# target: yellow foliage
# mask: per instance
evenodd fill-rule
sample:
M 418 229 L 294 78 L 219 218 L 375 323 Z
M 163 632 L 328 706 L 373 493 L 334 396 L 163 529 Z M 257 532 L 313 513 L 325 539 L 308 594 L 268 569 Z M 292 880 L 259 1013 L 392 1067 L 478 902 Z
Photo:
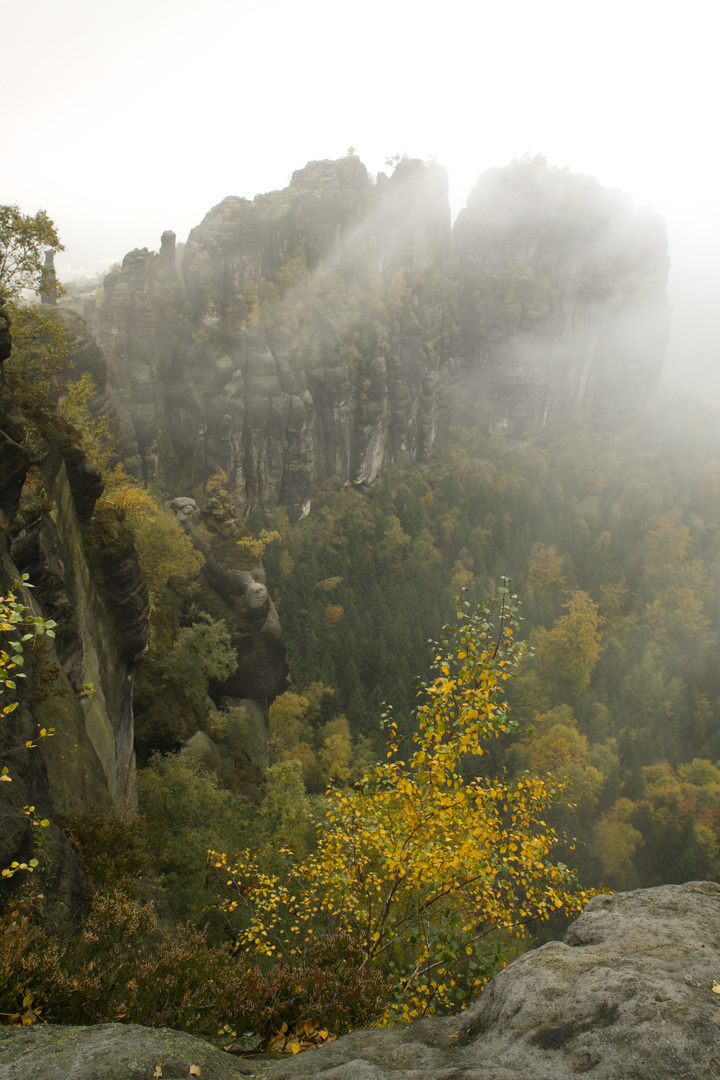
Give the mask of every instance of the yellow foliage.
M 631 870 L 631 860 L 637 846 L 642 840 L 642 834 L 630 824 L 629 819 L 635 809 L 635 804 L 627 798 L 619 798 L 611 810 L 603 815 L 596 827 L 592 847 L 593 853 L 600 863 L 607 879 L 618 885 L 625 885 L 625 875 Z
M 351 763 L 353 755 L 352 737 L 346 716 L 342 715 L 328 722 L 323 729 L 323 746 L 318 755 L 322 782 L 325 785 L 332 782 L 347 782 L 351 776 Z
M 179 585 L 195 580 L 203 565 L 203 556 L 196 550 L 171 511 L 162 505 L 137 481 L 127 476 L 120 465 L 106 476 L 106 488 L 97 506 L 107 505 L 119 510 L 131 528 L 141 568 L 148 587 L 151 612 L 159 606 L 160 599 L 171 582 Z
M 86 373 L 78 380 L 70 381 L 67 386 L 65 396 L 59 400 L 59 410 L 73 425 L 81 436 L 82 445 L 88 457 L 106 472 L 117 462 L 116 439 L 106 416 L 94 416 L 90 410 L 89 403 L 98 391 L 95 382 L 90 374 Z
M 270 956 L 298 954 L 320 926 L 329 924 L 350 933 L 361 945 L 367 964 L 402 964 L 392 1015 L 408 1018 L 457 1006 L 464 994 L 454 973 L 461 967 L 472 990 L 482 985 L 502 961 L 482 943 L 499 932 L 522 937 L 525 924 L 559 910 L 576 911 L 588 897 L 575 889 L 574 876 L 564 865 L 552 862 L 558 839 L 542 820 L 546 809 L 562 790 L 561 785 L 525 775 L 514 781 L 489 777 L 465 781 L 459 769 L 462 756 L 483 754 L 484 743 L 511 728 L 501 692 L 525 649 L 516 639 L 516 598 L 504 587 L 497 599 L 498 626 L 493 628 L 488 605 L 472 616 L 459 609 L 458 625 L 448 628 L 435 657 L 435 678 L 423 688 L 423 699 L 416 713 L 418 731 L 411 746 L 403 747 L 395 722 L 386 714 L 387 759 L 367 770 L 362 783 L 350 789 L 332 789 L 327 820 L 319 826 L 317 848 L 283 877 L 264 873 L 253 855 L 210 853 L 210 863 L 226 891 L 225 912 L 243 912 L 246 920 L 237 945 L 247 953 Z
M 311 738 L 311 729 L 305 718 L 309 705 L 308 699 L 291 691 L 287 691 L 270 704 L 269 715 L 270 756 L 273 761 L 299 759 L 294 751 L 297 744 Z
M 205 483 L 205 490 L 206 494 L 211 495 L 228 488 L 230 484 L 229 478 L 224 470 L 219 466 Z
M 557 589 L 563 589 L 566 585 L 566 556 L 559 554 L 555 547 L 536 544 L 533 548 L 530 559 L 526 588 L 529 596 L 538 593 L 550 593 Z
M 24 647 L 27 642 L 32 641 L 39 635 L 54 637 L 55 621 L 33 615 L 29 608 L 19 600 L 15 590 L 0 596 L 0 693 L 17 691 L 17 680 L 25 677 L 22 667 L 24 660 Z M 0 871 L 0 877 L 9 878 L 19 871 L 31 872 L 38 864 L 37 858 L 24 862 L 13 861 Z M 35 806 L 25 806 L 24 811 L 35 826 L 47 827 L 49 820 L 36 821 L 33 816 Z M 0 715 L 7 716 L 17 709 L 17 700 L 1 706 Z M 37 739 L 52 737 L 55 728 L 39 728 Z M 6 765 L 0 769 L 0 781 L 10 783 L 12 778 Z M 23 574 L 18 586 L 31 589 L 27 574 Z M 27 748 L 33 748 L 38 744 L 32 739 L 26 739 L 23 745 Z M 5 640 L 6 634 L 12 634 L 13 640 Z
M 325 609 L 325 625 L 329 628 L 335 625 L 339 621 L 343 614 L 344 608 L 340 605 L 329 603 Z
M 585 592 L 577 590 L 572 592 L 570 598 L 563 606 L 569 613 L 558 619 L 550 630 L 540 627 L 535 631 L 533 639 L 536 655 L 536 666 L 542 682 L 558 683 L 563 681 L 573 695 L 578 695 L 589 685 L 592 674 L 600 655 L 601 626 L 603 621 L 595 604 Z
M 278 531 L 262 529 L 258 537 L 246 537 L 236 542 L 241 551 L 256 561 L 261 558 L 267 546 L 273 542 L 281 541 L 282 537 Z
M 270 759 L 272 763 L 294 761 L 301 763 L 305 785 L 316 788 L 317 780 L 317 761 L 315 753 L 310 744 L 312 737 L 312 730 L 307 718 L 310 703 L 307 697 L 287 690 L 271 704 L 269 711 L 269 749 Z

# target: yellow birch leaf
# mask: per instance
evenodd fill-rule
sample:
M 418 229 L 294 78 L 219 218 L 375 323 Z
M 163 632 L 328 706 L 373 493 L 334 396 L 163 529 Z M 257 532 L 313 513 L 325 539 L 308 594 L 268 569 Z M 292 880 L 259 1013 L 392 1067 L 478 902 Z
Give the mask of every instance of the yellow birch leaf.
M 296 1041 L 289 1044 L 289 1050 L 291 1050 L 293 1054 L 299 1053 L 301 1049 L 301 1044 Z
M 161 1065 L 156 1065 L 153 1074 L 153 1080 L 161 1080 L 162 1076 L 162 1072 Z
M 713 980 L 713 982 L 712 989 L 714 993 L 720 994 L 720 983 L 719 983 L 715 980 Z
M 189 1068 L 189 1075 L 199 1077 L 201 1076 L 201 1070 L 200 1066 L 195 1065 L 191 1065 Z

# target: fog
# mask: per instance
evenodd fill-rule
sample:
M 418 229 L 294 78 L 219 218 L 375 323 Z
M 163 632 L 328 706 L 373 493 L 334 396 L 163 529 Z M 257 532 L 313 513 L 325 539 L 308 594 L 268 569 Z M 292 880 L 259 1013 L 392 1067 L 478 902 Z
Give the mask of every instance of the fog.
M 692 0 L 679 10 L 613 0 L 599 8 L 558 0 L 540 6 L 527 1 L 490 8 L 450 0 L 441 6 L 394 0 L 341 8 L 324 0 L 209 0 L 201 6 L 189 0 L 130 0 L 119 9 L 79 0 L 57 5 L 44 0 L 37 6 L 17 5 L 3 16 L 5 106 L 2 203 L 17 203 L 28 213 L 44 207 L 56 222 L 67 251 L 56 260 L 61 278 L 96 273 L 134 247 L 158 248 L 161 231 L 171 227 L 181 240 L 227 194 L 246 196 L 286 186 L 291 173 L 312 158 L 340 158 L 351 144 L 373 173 L 394 153 L 436 159 L 449 170 L 452 215 L 459 213 L 479 172 L 524 153 L 544 153 L 551 165 L 564 165 L 631 193 L 637 205 L 648 204 L 669 222 L 674 325 L 665 378 L 720 398 L 715 359 L 720 349 L 720 324 L 713 280 L 718 224 L 714 145 L 715 62 L 706 6 Z

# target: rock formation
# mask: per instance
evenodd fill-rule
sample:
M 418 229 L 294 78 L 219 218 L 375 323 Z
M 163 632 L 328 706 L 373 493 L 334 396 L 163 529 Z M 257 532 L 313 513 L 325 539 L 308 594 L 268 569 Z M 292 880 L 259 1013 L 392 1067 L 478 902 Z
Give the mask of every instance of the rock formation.
M 254 559 L 252 569 L 240 569 L 237 542 L 243 535 L 227 492 L 221 491 L 207 501 L 201 510 L 193 499 L 181 497 L 174 499 L 171 505 L 182 525 L 205 558 L 204 574 L 205 580 L 215 599 L 204 605 L 223 617 L 229 631 L 238 662 L 237 671 L 216 692 L 236 701 L 247 699 L 259 706 L 266 718 L 270 702 L 286 689 L 288 671 L 284 638 L 279 619 L 265 582 L 265 574 L 261 562 Z
M 0 753 L 13 782 L 0 785 L 4 816 L 0 848 L 0 865 L 30 857 L 33 842 L 30 821 L 21 807 L 34 806 L 39 817 L 50 817 L 50 879 L 70 911 L 82 901 L 75 857 L 54 821 L 61 812 L 93 806 L 121 811 L 133 806 L 135 766 L 133 744 L 132 688 L 135 668 L 147 649 L 147 594 L 131 540 L 118 536 L 109 551 L 107 544 L 86 545 L 88 524 L 104 485 L 99 470 L 88 462 L 72 429 L 38 405 L 36 434 L 28 441 L 26 423 L 4 378 L 0 399 L 0 436 L 4 445 L 0 459 L 0 587 L 5 595 L 27 572 L 34 590 L 20 589 L 21 600 L 35 612 L 58 623 L 55 640 L 44 638 L 26 658 L 27 679 L 18 683 L 19 706 L 0 724 Z M 78 315 L 58 308 L 56 314 L 69 338 L 76 374 L 92 371 L 98 390 L 92 403 L 96 411 L 108 407 L 103 356 Z M 54 729 L 54 735 L 31 747 L 39 728 Z
M 712 988 L 720 986 L 720 885 L 704 881 L 594 898 L 568 930 L 562 943 L 552 942 L 525 954 L 493 979 L 478 1000 L 465 1011 L 449 1019 L 423 1020 L 404 1027 L 356 1032 L 317 1052 L 304 1054 L 272 1069 L 273 1080 L 293 1080 L 297 1077 L 339 1080 L 542 1080 L 561 1080 L 582 1075 L 601 1080 L 703 1080 L 720 1075 L 720 995 Z
M 539 433 L 548 422 L 584 407 L 602 429 L 621 425 L 634 416 L 658 384 L 669 327 L 667 235 L 664 223 L 648 210 L 635 215 L 630 198 L 617 191 L 604 190 L 594 179 L 545 168 L 540 161 L 487 171 L 480 179 L 455 225 L 454 236 L 461 277 L 460 311 L 471 385 L 478 412 L 493 427 L 520 438 Z
M 146 1080 L 159 1064 L 165 1080 L 186 1076 L 191 1063 L 200 1067 L 203 1078 L 230 1080 L 243 1075 L 262 1075 L 271 1080 L 556 1080 L 591 1076 L 595 1080 L 710 1080 L 720 1075 L 720 981 L 720 886 L 707 881 L 594 898 L 568 930 L 563 943 L 551 942 L 520 957 L 490 982 L 481 996 L 465 1011 L 446 1019 L 423 1019 L 409 1025 L 355 1032 L 324 1047 L 276 1062 L 236 1058 L 184 1033 L 128 1026 L 0 1028 L 0 1080 L 24 1078 L 91 1080 Z
M 252 1073 L 253 1069 L 204 1041 L 178 1031 L 160 1028 L 153 1029 L 117 1023 L 85 1027 L 41 1025 L 31 1028 L 0 1027 L 0 1080 L 128 1080 L 148 1080 L 161 1075 L 164 1080 L 188 1080 L 190 1066 L 200 1069 L 201 1080 L 234 1080 Z
M 54 261 L 55 252 L 51 249 L 47 249 L 45 253 L 41 285 L 40 298 L 42 304 L 53 306 L 57 306 L 57 279 Z
M 405 159 L 374 183 L 357 157 L 312 163 L 293 174 L 289 187 L 254 199 L 227 197 L 190 233 L 178 271 L 174 233 L 164 233 L 160 252 L 132 251 L 104 283 L 105 304 L 91 316 L 111 361 L 111 379 L 132 420 L 125 464 L 147 482 L 159 474 L 176 493 L 184 494 L 222 467 L 243 511 L 286 506 L 292 520 L 307 512 L 313 486 L 335 476 L 345 483 L 370 484 L 394 460 L 427 461 L 449 422 L 476 422 L 518 438 L 532 437 L 574 410 L 586 409 L 603 428 L 635 415 L 656 389 L 668 332 L 667 247 L 663 224 L 649 213 L 634 214 L 629 200 L 588 178 L 549 168 L 539 159 L 484 173 L 452 231 L 444 169 Z

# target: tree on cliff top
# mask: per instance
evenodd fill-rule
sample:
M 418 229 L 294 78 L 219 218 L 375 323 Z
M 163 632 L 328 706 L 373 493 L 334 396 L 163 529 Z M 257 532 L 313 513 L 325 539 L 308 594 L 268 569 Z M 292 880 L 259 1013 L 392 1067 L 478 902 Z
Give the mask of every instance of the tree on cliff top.
M 35 291 L 52 291 L 52 283 L 46 282 L 44 254 L 49 249 L 55 252 L 64 250 L 64 245 L 60 242 L 55 225 L 44 210 L 39 210 L 34 216 L 23 214 L 17 205 L 0 205 L 0 295 L 6 302 L 18 299 L 23 288 Z

